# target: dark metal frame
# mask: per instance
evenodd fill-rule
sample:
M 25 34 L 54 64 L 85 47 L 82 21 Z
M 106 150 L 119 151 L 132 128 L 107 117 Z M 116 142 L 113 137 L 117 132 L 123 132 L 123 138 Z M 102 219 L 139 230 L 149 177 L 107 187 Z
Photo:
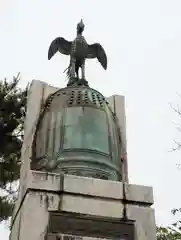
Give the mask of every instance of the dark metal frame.
M 101 217 L 81 214 L 73 213 L 59 212 L 61 213 L 50 212 L 49 224 L 47 230 L 47 235 L 48 233 L 55 234 L 67 234 L 79 236 L 85 236 L 101 238 L 106 238 L 113 239 L 115 238 L 127 240 L 135 240 L 135 226 L 134 221 L 128 220 L 127 221 L 119 219 L 105 217 Z

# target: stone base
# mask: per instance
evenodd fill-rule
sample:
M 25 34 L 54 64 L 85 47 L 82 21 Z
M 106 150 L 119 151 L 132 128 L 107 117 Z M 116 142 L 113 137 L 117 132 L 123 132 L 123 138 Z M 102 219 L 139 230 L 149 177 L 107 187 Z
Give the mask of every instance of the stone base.
M 81 177 L 70 175 L 64 175 L 42 172 L 30 171 L 27 177 L 25 188 L 22 199 L 17 203 L 13 214 L 10 240 L 41 240 L 45 239 L 49 240 L 62 239 L 58 237 L 62 234 L 81 236 L 86 237 L 109 238 L 116 238 L 128 240 L 156 240 L 156 227 L 155 223 L 154 210 L 150 207 L 153 203 L 153 197 L 152 188 L 148 187 L 129 184 L 125 184 L 125 189 L 126 195 L 124 199 L 123 194 L 123 184 L 118 182 Z M 126 208 L 127 219 L 124 219 L 125 215 Z
M 70 87 L 75 86 L 83 86 L 81 85 L 86 86 L 88 86 L 88 81 L 87 81 L 84 79 L 80 79 L 75 77 L 75 78 L 69 80 L 68 85 L 67 83 L 67 87 L 72 86 Z

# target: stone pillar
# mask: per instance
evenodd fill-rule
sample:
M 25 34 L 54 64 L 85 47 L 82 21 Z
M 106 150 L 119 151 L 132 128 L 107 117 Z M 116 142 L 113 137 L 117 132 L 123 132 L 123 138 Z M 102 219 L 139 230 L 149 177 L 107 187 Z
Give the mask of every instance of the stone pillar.
M 125 97 L 120 95 L 114 95 L 109 97 L 108 96 L 107 100 L 113 112 L 116 116 L 118 120 L 118 122 L 120 129 L 122 142 L 123 148 L 122 159 L 123 167 L 124 181 L 129 182 L 128 172 L 128 168 L 127 151 L 127 145 L 126 128 L 126 118 L 125 101 Z M 121 159 L 120 160 L 121 162 Z
M 32 155 L 32 144 L 35 131 L 37 124 L 38 119 L 43 106 L 48 96 L 58 90 L 58 89 L 40 81 L 33 80 L 30 86 L 30 88 L 28 92 L 27 111 L 26 116 L 24 127 L 24 139 L 22 148 L 21 153 L 21 160 L 22 162 L 20 172 L 20 182 L 19 195 L 19 199 L 21 199 L 22 192 L 24 187 L 26 176 L 30 169 L 30 159 Z

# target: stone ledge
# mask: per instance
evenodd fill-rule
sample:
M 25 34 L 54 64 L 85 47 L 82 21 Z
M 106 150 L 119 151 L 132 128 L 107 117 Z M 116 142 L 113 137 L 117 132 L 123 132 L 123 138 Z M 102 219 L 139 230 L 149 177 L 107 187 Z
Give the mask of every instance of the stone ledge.
M 100 199 L 96 198 L 91 198 L 81 195 L 62 194 L 61 199 L 60 206 L 59 210 L 62 211 L 75 213 L 79 213 L 89 215 L 99 216 L 106 217 L 119 218 L 123 217 L 123 210 L 124 206 L 122 202 L 119 200 L 110 199 L 108 200 L 104 198 Z
M 144 186 L 129 184 L 125 184 L 125 188 L 126 198 L 128 201 L 139 202 L 152 205 L 154 203 L 153 194 L 153 189 L 152 187 Z
M 122 201 L 123 199 L 123 183 L 119 182 L 97 179 L 81 177 L 77 176 L 43 172 L 34 171 L 30 171 L 27 175 L 24 185 L 24 189 L 22 197 L 17 202 L 13 215 L 12 219 L 14 222 L 14 219 L 21 206 L 24 197 L 29 190 L 44 192 L 48 192 L 54 194 L 62 195 L 61 204 L 63 201 L 62 210 L 65 210 L 66 207 L 70 211 L 75 205 L 74 201 L 78 202 L 77 203 L 76 210 L 82 212 L 85 207 L 92 213 L 89 214 L 94 214 L 94 209 L 90 208 L 89 210 L 89 202 L 93 200 L 92 205 L 96 204 L 96 209 L 100 202 L 104 202 L 104 207 L 109 215 L 113 213 L 109 213 L 110 203 L 112 208 L 114 204 L 113 210 L 115 218 L 116 217 L 120 216 L 122 211 L 123 205 Z M 126 202 L 132 205 L 147 206 L 151 206 L 153 203 L 153 192 L 151 187 L 141 186 L 126 183 L 125 186 L 126 198 Z M 82 201 L 83 206 L 82 211 L 80 203 Z M 69 199 L 66 203 L 65 199 Z M 58 210 L 57 207 L 54 211 Z
M 88 195 L 96 197 L 100 197 L 116 199 L 122 199 L 123 197 L 123 191 L 122 184 L 119 182 L 112 181 L 99 179 L 90 178 L 74 176 L 75 175 L 65 175 L 64 178 L 64 192 L 73 193 L 77 194 Z
M 72 193 L 76 194 L 93 196 L 94 197 L 117 199 L 123 200 L 123 183 L 121 182 L 111 181 L 99 179 L 89 178 L 71 175 L 67 175 L 52 173 L 34 171 L 30 171 L 27 178 L 26 188 L 49 191 Z M 151 205 L 154 203 L 153 198 L 153 192 L 152 187 L 142 186 L 125 183 L 126 200 L 133 202 L 138 202 L 141 204 Z

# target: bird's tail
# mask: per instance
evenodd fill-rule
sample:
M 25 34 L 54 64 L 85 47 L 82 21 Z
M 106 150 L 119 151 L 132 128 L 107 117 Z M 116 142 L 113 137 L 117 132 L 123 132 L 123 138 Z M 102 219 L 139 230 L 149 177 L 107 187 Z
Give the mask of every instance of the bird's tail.
M 70 63 L 69 66 L 65 69 L 63 73 L 67 72 L 66 73 L 66 77 L 70 80 L 71 78 L 71 74 L 72 70 L 71 65 Z

